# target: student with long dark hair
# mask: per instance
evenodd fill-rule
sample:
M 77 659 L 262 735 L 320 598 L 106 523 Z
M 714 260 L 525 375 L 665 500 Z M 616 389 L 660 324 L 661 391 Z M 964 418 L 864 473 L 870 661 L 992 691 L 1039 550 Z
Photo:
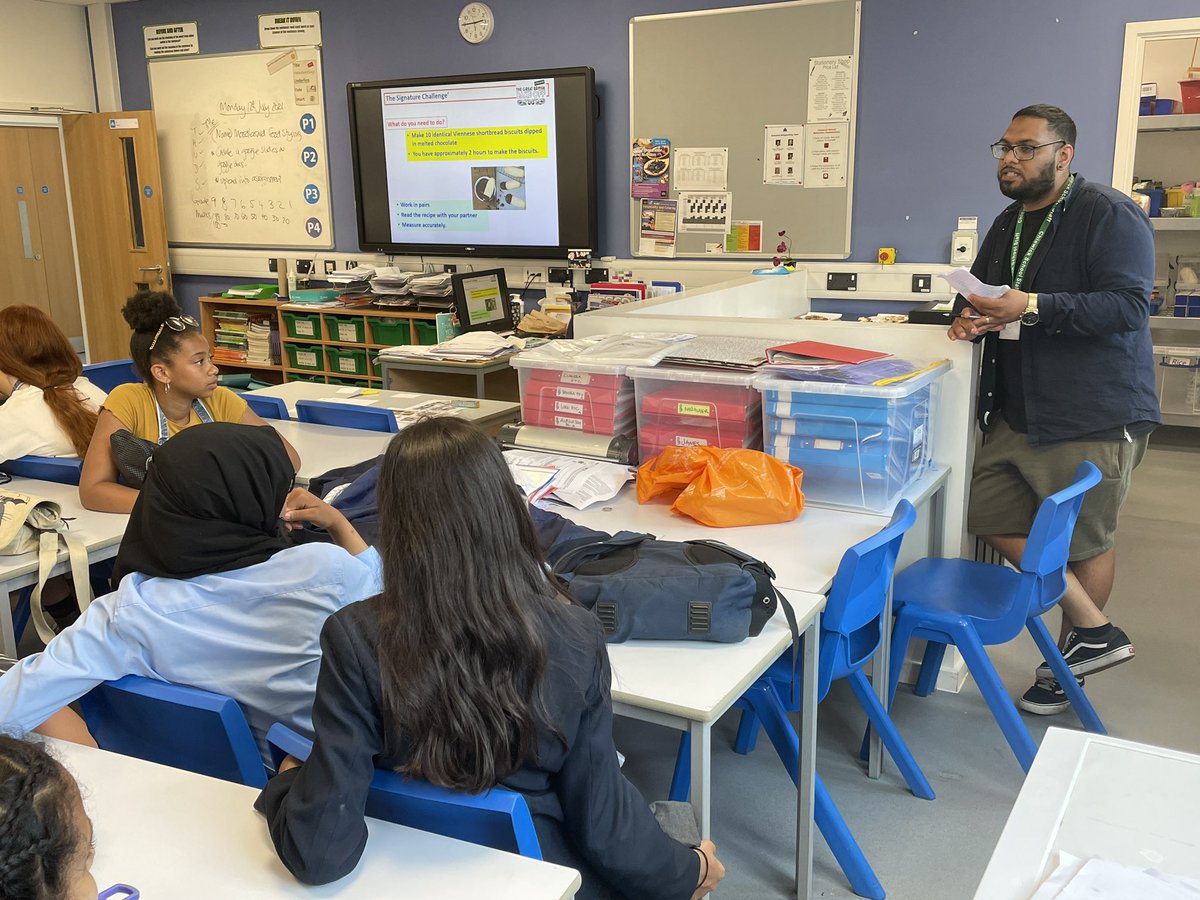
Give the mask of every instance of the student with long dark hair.
M 321 638 L 323 656 L 313 711 L 315 745 L 306 763 L 287 760 L 259 797 L 280 859 L 302 882 L 325 883 L 347 874 L 357 863 L 366 842 L 365 800 L 374 767 L 383 766 L 454 789 L 477 793 L 498 785 L 525 795 L 546 860 L 580 869 L 584 880 L 579 897 L 691 898 L 705 895 L 725 873 L 710 841 L 691 849 L 663 833 L 642 797 L 620 772 L 612 737 L 611 676 L 602 630 L 592 614 L 566 598 L 549 579 L 527 507 L 494 443 L 478 427 L 450 417 L 420 421 L 392 439 L 383 463 L 378 490 L 384 579 L 383 594 L 335 613 L 326 623 Z
M 121 312 L 132 329 L 129 348 L 134 368 L 143 379 L 143 383 L 117 385 L 105 400 L 85 460 L 80 482 L 80 500 L 86 508 L 108 512 L 131 512 L 137 496 L 137 488 L 118 482 L 119 470 L 112 447 L 113 434 L 122 430 L 147 443 L 161 445 L 178 432 L 195 425 L 217 422 L 266 425 L 235 392 L 218 385 L 218 367 L 214 364 L 210 346 L 193 317 L 184 314 L 171 293 L 142 291 L 127 301 Z M 299 467 L 299 457 L 285 439 L 283 444 L 294 467 Z
M 83 376 L 80 358 L 64 333 L 45 312 L 31 305 L 13 305 L 0 309 L 0 462 L 28 455 L 59 457 L 83 457 L 96 427 L 98 410 L 106 394 Z
M 99 891 L 90 870 L 94 855 L 91 824 L 84 810 L 79 788 L 72 776 L 38 744 L 0 735 L 0 900 L 95 900 Z
M 279 435 L 273 428 L 217 423 L 182 431 L 156 451 L 144 486 L 137 499 L 116 560 L 117 591 L 95 599 L 79 620 L 52 639 L 43 652 L 25 658 L 0 677 L 0 729 L 24 732 L 43 725 L 52 714 L 102 683 L 132 674 L 217 692 L 239 701 L 260 744 L 271 723 L 282 720 L 303 733 L 311 733 L 310 714 L 319 664 L 319 634 L 327 616 L 345 605 L 375 595 L 381 587 L 381 561 L 340 513 L 294 484 L 294 469 Z M 288 528 L 306 523 L 326 529 L 334 543 L 294 542 Z

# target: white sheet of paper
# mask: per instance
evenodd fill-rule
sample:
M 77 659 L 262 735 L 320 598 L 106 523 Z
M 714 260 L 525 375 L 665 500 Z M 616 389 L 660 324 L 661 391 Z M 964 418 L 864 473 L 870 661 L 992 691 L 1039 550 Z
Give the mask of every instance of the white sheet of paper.
M 804 141 L 805 145 L 803 183 L 805 188 L 845 188 L 847 182 L 849 143 L 849 122 L 825 122 L 815 124 L 809 123 L 805 130 Z
M 951 287 L 965 298 L 973 294 L 988 298 L 998 298 L 1010 289 L 1008 285 L 993 286 L 983 283 L 965 267 L 960 267 L 938 276 L 947 282 Z
M 803 160 L 804 156 L 803 125 L 764 125 L 763 184 L 780 185 L 803 185 Z
M 524 450 L 506 450 L 503 455 L 511 469 L 516 466 L 544 468 L 551 467 L 557 470 L 549 496 L 579 509 L 583 509 L 596 502 L 612 499 L 634 475 L 628 466 L 614 463 L 583 459 L 575 457 Z
M 1185 879 L 1168 876 L 1151 869 L 1141 869 L 1104 859 L 1091 858 L 1083 866 L 1057 895 L 1057 900 L 1126 900 L 1131 897 L 1140 900 L 1195 900 L 1200 890 L 1200 883 L 1193 879 Z
M 853 84 L 852 56 L 811 57 L 808 84 L 808 122 L 839 121 L 849 121 Z
M 673 183 L 672 188 L 676 191 L 723 191 L 727 189 L 728 147 L 708 147 L 706 148 L 675 148 L 673 158 Z

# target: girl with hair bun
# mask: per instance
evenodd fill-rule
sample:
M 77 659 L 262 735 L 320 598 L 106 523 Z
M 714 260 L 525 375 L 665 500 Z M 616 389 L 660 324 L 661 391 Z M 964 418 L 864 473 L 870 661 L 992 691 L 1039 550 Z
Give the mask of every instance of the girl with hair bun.
M 92 827 L 84 809 L 79 788 L 73 777 L 41 745 L 6 736 L 0 736 L 0 900 L 95 900 L 99 891 L 90 870 L 94 856 Z
M 111 392 L 102 407 L 92 441 L 87 451 L 80 482 L 80 500 L 86 508 L 108 512 L 131 512 L 138 490 L 118 482 L 118 470 L 111 443 L 114 434 L 125 430 L 138 439 L 161 445 L 177 432 L 194 425 L 216 422 L 267 425 L 236 393 L 217 384 L 218 367 L 214 364 L 210 347 L 195 319 L 184 313 L 171 293 L 143 290 L 128 300 L 121 312 L 131 329 L 130 354 L 134 367 L 144 383 L 119 385 Z M 299 468 L 299 456 L 285 439 L 284 444 L 294 467 Z
M 0 462 L 28 455 L 59 457 L 84 456 L 97 423 L 97 412 L 106 394 L 83 376 L 80 359 L 64 333 L 45 312 L 31 305 L 13 305 L 0 310 Z

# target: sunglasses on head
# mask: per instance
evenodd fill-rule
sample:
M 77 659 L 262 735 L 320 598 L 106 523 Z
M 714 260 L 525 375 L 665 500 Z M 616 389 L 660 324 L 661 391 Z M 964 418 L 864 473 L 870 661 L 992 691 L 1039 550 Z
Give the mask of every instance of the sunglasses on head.
M 158 328 L 149 346 L 149 351 L 153 351 L 165 328 L 169 328 L 173 331 L 178 332 L 182 332 L 190 328 L 199 328 L 199 322 L 188 314 L 182 315 L 169 317 L 163 321 Z

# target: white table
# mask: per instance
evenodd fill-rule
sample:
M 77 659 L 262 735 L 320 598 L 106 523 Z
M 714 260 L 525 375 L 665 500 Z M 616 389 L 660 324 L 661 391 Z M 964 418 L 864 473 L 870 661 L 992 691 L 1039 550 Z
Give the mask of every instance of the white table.
M 711 838 L 711 728 L 745 691 L 790 645 L 792 636 L 781 609 L 765 626 L 759 635 L 736 644 L 677 641 L 633 641 L 607 645 L 612 668 L 612 694 L 614 713 L 688 732 L 691 736 L 691 802 L 696 812 L 702 838 Z M 801 761 L 798 784 L 797 884 L 799 896 L 808 897 L 811 891 L 815 766 L 818 617 L 825 604 L 824 594 L 782 590 L 794 609 L 804 641 L 800 659 L 804 682 L 800 728 Z
M 463 398 L 412 392 L 367 389 L 365 393 L 351 397 L 339 392 L 347 389 L 338 386 L 311 382 L 295 381 L 247 392 L 256 395 L 275 397 L 282 399 L 291 416 L 296 417 L 296 402 L 301 399 L 335 402 L 348 402 L 352 405 L 367 406 L 397 411 L 406 409 L 430 400 L 463 402 Z M 519 418 L 520 404 L 509 401 L 479 399 L 475 408 L 458 407 L 454 411 L 454 415 L 487 428 L 493 428 Z
M 101 889 L 123 882 L 139 889 L 143 898 L 181 900 L 217 898 L 418 897 L 564 900 L 573 897 L 582 882 L 576 870 L 369 818 L 369 836 L 361 862 L 351 874 L 327 886 L 311 887 L 298 883 L 277 859 L 264 818 L 252 809 L 258 790 L 104 751 L 51 740 L 51 750 L 79 780 L 86 808 L 96 831 L 96 856 L 92 871 Z
M 1059 850 L 1080 858 L 1099 857 L 1141 868 L 1154 868 L 1173 875 L 1200 878 L 1200 819 L 1196 811 L 1200 803 L 1200 756 L 1080 731 L 1050 728 L 1046 733 L 975 896 L 976 900 L 1027 900 L 1058 863 Z
M 485 398 L 485 376 L 490 373 L 510 369 L 509 361 L 516 352 L 485 360 L 460 360 L 438 359 L 430 357 L 405 357 L 397 355 L 380 355 L 378 359 L 384 385 L 390 385 L 392 381 L 391 373 L 409 371 L 475 375 L 475 394 L 477 398 Z
M 87 550 L 89 564 L 116 557 L 129 518 L 127 514 L 98 512 L 85 509 L 79 499 L 77 486 L 18 477 L 12 479 L 6 488 L 59 502 L 71 534 L 82 539 Z M 36 551 L 17 556 L 0 556 L 0 598 L 3 608 L 0 618 L 0 652 L 14 658 L 17 652 L 9 597 L 10 593 L 38 582 L 38 560 Z M 69 571 L 68 557 L 65 549 L 61 547 L 57 561 L 51 572 L 52 576 Z
M 823 596 L 829 589 L 845 549 L 878 532 L 890 516 L 879 514 L 809 505 L 794 522 L 734 528 L 712 528 L 671 511 L 669 496 L 639 505 L 634 484 L 629 484 L 615 499 L 580 510 L 558 505 L 553 510 L 581 525 L 612 533 L 623 530 L 652 533 L 661 539 L 682 541 L 700 539 L 719 540 L 766 561 L 776 573 L 775 584 L 783 591 Z M 815 779 L 816 731 L 816 690 L 818 615 L 824 603 L 810 611 L 811 619 L 799 625 L 807 634 L 801 668 L 805 678 L 801 701 L 797 869 L 798 897 L 808 897 L 811 892 L 812 862 L 812 790 Z M 627 690 L 618 707 L 614 682 L 614 710 L 620 714 L 666 724 L 659 694 L 665 672 L 677 671 L 679 662 L 657 664 L 657 678 L 650 676 L 639 682 L 646 692 Z M 929 504 L 929 546 L 936 554 L 943 545 L 944 514 L 943 497 L 948 470 L 930 472 L 907 490 L 904 496 L 916 505 Z M 709 763 L 708 729 L 704 730 L 702 746 L 693 738 L 692 797 L 703 836 L 708 837 L 709 815 L 708 787 Z M 884 615 L 885 633 L 873 666 L 873 688 L 886 706 L 890 620 L 890 593 Z M 880 737 L 872 729 L 868 774 L 877 779 L 883 766 Z M 703 673 L 706 662 L 696 642 L 684 642 L 678 652 L 692 655 Z M 705 720 L 677 715 L 673 727 L 690 730 Z M 729 708 L 753 678 L 741 685 L 730 684 L 737 692 L 709 723 Z M 729 679 L 731 673 L 716 669 L 707 675 Z M 697 781 L 704 778 L 697 801 Z M 621 645 L 610 645 L 610 655 L 617 664 L 612 652 Z
M 301 464 L 296 474 L 296 486 L 307 487 L 312 479 L 332 469 L 350 465 L 372 459 L 383 453 L 394 434 L 287 420 L 270 419 L 265 421 L 290 442 L 300 456 Z

